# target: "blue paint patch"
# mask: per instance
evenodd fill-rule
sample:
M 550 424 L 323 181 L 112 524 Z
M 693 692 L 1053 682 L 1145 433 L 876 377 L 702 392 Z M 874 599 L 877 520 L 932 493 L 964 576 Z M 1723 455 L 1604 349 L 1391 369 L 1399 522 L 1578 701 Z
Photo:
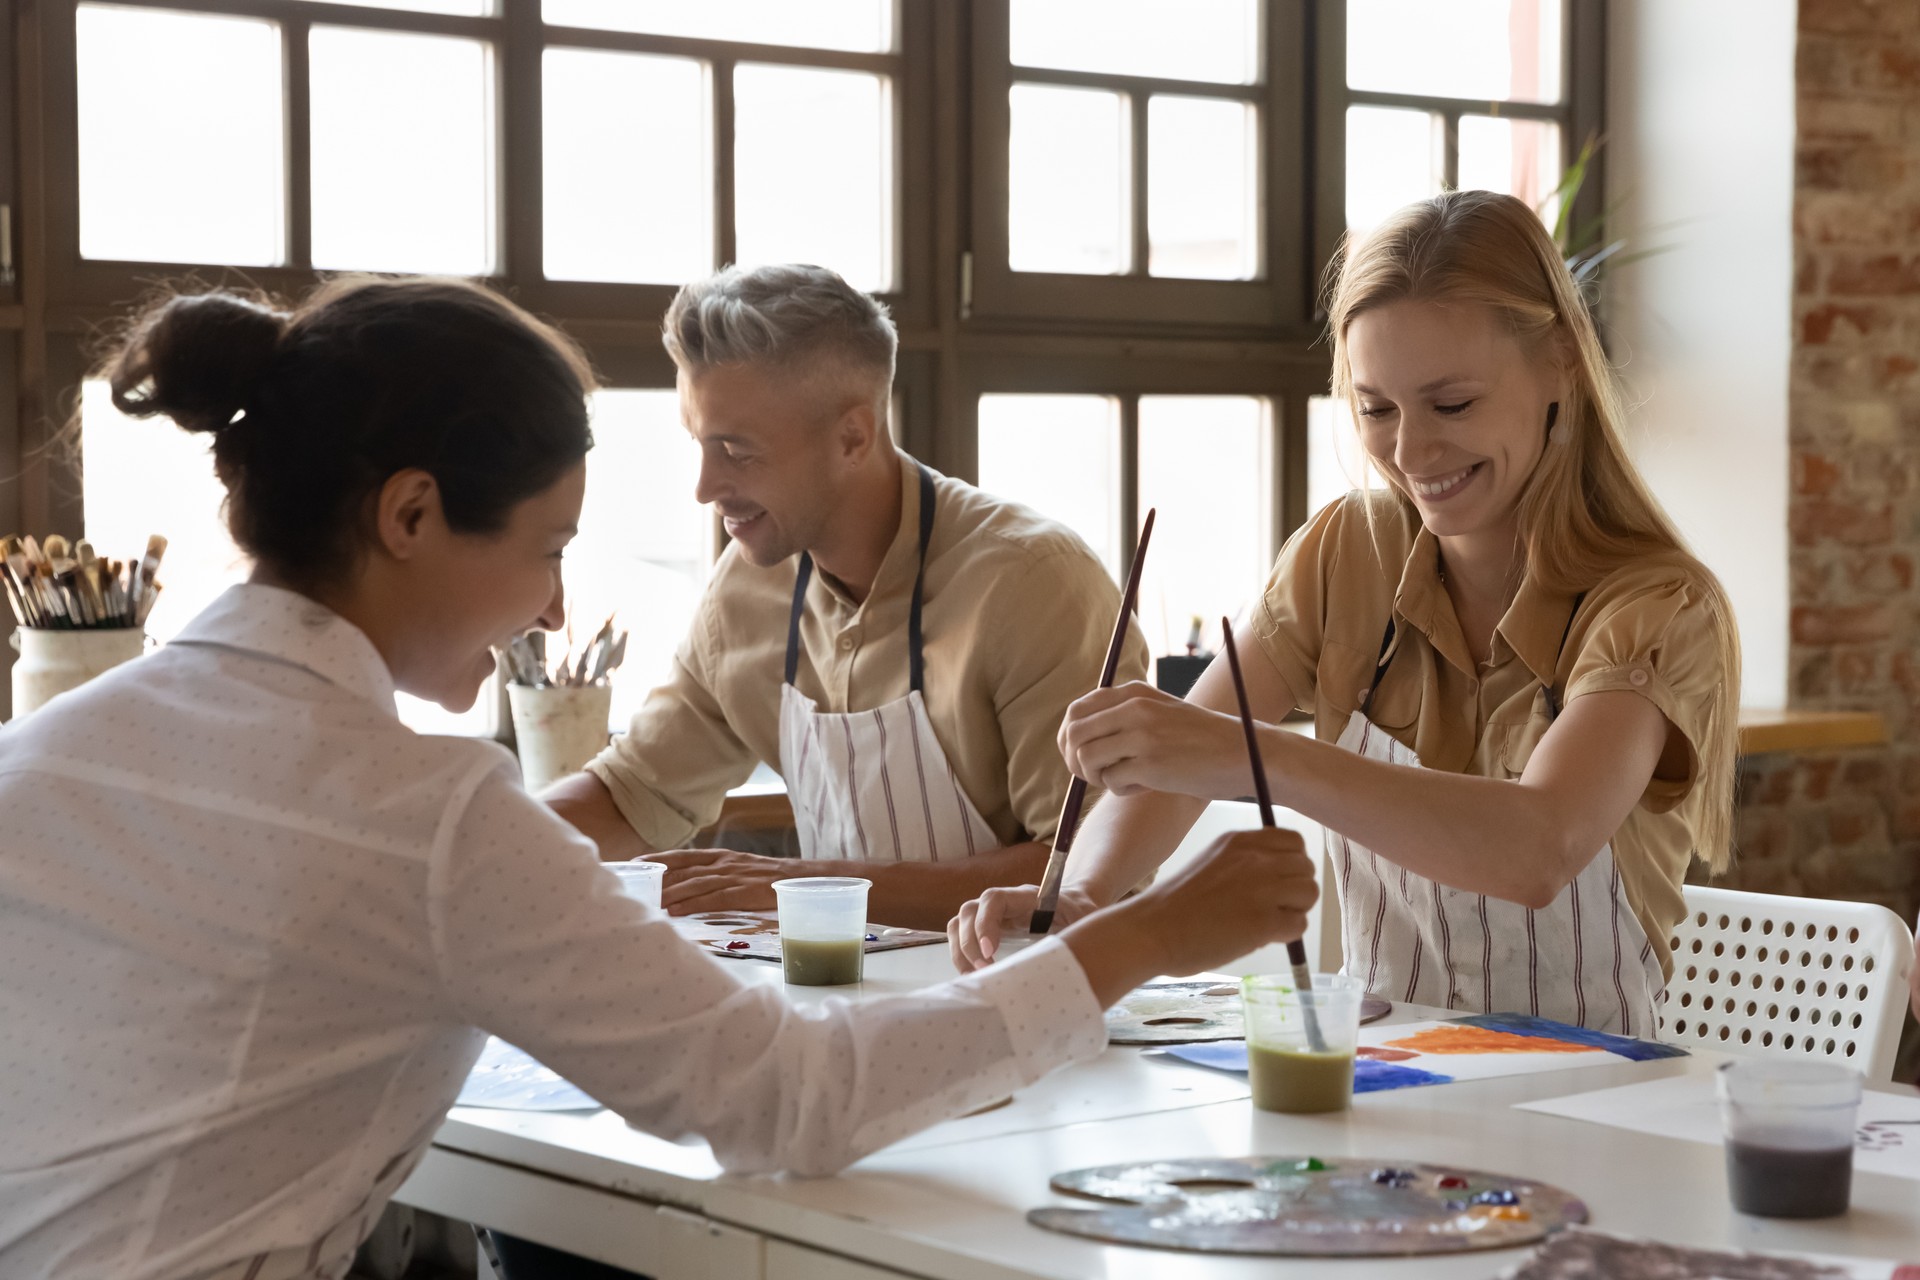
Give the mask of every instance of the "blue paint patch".
M 1165 1052 L 1169 1055 L 1197 1065 L 1218 1070 L 1247 1074 L 1248 1069 L 1248 1051 L 1244 1041 L 1218 1041 L 1166 1046 Z
M 1356 1094 L 1453 1082 L 1453 1077 L 1397 1063 L 1368 1059 L 1360 1059 L 1356 1062 L 1354 1088 Z
M 1453 1077 L 1399 1064 L 1362 1058 L 1356 1062 L 1354 1088 L 1356 1094 L 1452 1082 Z M 1245 1042 L 1209 1042 L 1169 1046 L 1163 1051 L 1168 1055 L 1193 1064 L 1217 1070 L 1245 1074 L 1248 1069 L 1248 1054 Z
M 1581 1044 L 1612 1053 L 1632 1061 L 1644 1061 L 1689 1056 L 1686 1050 L 1673 1045 L 1635 1039 L 1536 1017 L 1514 1013 L 1491 1013 L 1454 1019 L 1458 1023 L 1527 1037 L 1551 1039 Z

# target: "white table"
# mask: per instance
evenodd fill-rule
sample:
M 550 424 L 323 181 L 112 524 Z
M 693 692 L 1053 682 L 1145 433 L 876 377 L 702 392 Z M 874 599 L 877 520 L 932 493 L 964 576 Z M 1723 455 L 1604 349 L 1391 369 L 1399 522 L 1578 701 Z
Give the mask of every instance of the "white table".
M 456 1108 L 398 1200 L 670 1280 L 876 1280 L 899 1275 L 955 1280 L 1103 1277 L 1118 1280 L 1401 1275 L 1426 1278 L 1492 1277 L 1522 1255 L 1511 1251 L 1403 1260 L 1226 1258 L 1102 1245 L 1033 1228 L 1023 1218 L 1032 1206 L 1070 1202 L 1047 1187 L 1052 1173 L 1083 1166 L 1152 1158 L 1300 1154 L 1459 1164 L 1552 1182 L 1584 1198 L 1597 1228 L 1706 1247 L 1801 1250 L 1920 1261 L 1920 1183 L 1857 1172 L 1849 1216 L 1800 1224 L 1741 1217 L 1728 1208 L 1720 1149 L 1512 1109 L 1514 1103 L 1713 1068 L 1713 1054 L 1361 1095 L 1352 1111 L 1324 1117 L 1284 1117 L 1255 1111 L 1241 1079 L 1114 1047 L 1097 1060 L 1056 1074 L 1021 1093 L 1010 1106 L 940 1125 L 864 1159 L 839 1177 L 813 1180 L 722 1175 L 704 1142 L 670 1143 L 633 1131 L 612 1113 L 530 1113 Z M 910 990 L 949 975 L 943 947 L 869 956 L 866 992 Z M 777 983 L 777 965 L 739 960 L 744 972 Z M 1433 1010 L 1395 1009 L 1395 1018 L 1434 1016 Z

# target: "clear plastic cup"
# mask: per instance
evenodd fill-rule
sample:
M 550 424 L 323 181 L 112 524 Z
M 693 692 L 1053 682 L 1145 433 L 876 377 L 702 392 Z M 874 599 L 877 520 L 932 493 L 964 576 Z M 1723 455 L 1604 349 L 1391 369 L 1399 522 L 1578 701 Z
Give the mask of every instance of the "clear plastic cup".
M 858 984 L 862 977 L 869 880 L 850 877 L 808 877 L 774 881 L 785 980 L 792 985 L 829 986 Z
M 662 894 L 665 870 L 664 864 L 636 859 L 631 861 L 605 864 L 620 879 L 625 895 L 645 903 L 656 910 L 662 909 Z
M 1360 1007 L 1366 991 L 1360 979 L 1339 975 L 1314 975 L 1312 991 L 1301 991 L 1290 974 L 1245 976 L 1241 985 L 1253 1102 L 1261 1110 L 1286 1113 L 1312 1113 L 1347 1109 L 1351 1102 Z
M 1863 1086 L 1862 1075 L 1847 1066 L 1833 1062 L 1744 1059 L 1723 1064 L 1715 1075 L 1726 1143 L 1728 1184 L 1733 1205 L 1740 1213 L 1779 1218 L 1819 1218 L 1845 1214 L 1849 1205 L 1856 1119 Z

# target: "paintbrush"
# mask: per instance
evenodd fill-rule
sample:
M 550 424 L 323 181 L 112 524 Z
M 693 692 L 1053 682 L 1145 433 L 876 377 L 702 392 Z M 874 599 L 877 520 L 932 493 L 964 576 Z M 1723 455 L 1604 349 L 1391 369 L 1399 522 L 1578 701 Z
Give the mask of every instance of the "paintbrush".
M 1029 933 L 1042 936 L 1050 931 L 1057 906 L 1066 863 L 1085 801 L 1087 782 L 1076 775 L 1070 781 L 1034 911 L 1029 922 Z M 1130 621 L 1137 601 L 1142 570 L 1157 512 L 1150 508 L 1143 523 L 1127 577 L 1098 688 L 1103 689 L 1112 685 Z
M 1234 684 L 1241 722 L 1245 736 L 1263 828 L 1270 829 L 1275 827 L 1270 790 L 1262 759 L 1230 622 L 1223 617 L 1223 642 Z M 1327 1046 L 1313 1002 L 1315 991 L 1303 941 L 1296 939 L 1286 944 L 1291 973 L 1299 993 L 1309 1047 L 1315 1053 L 1326 1053 Z

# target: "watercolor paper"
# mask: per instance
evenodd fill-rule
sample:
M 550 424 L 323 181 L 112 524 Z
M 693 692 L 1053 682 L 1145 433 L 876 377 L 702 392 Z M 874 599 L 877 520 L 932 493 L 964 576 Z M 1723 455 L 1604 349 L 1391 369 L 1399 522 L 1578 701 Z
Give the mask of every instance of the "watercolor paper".
M 496 1037 L 491 1037 L 461 1091 L 456 1105 L 527 1111 L 552 1111 L 601 1110 L 601 1104 L 522 1050 Z

